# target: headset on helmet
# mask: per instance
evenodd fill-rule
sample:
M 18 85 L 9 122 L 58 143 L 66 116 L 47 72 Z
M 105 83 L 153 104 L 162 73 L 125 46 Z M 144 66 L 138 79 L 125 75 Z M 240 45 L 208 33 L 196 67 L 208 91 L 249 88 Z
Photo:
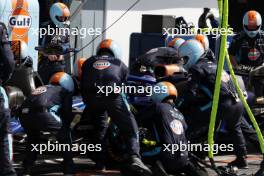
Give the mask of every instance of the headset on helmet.
M 69 20 L 70 15 L 70 11 L 68 7 L 63 3 L 57 2 L 59 3 L 55 3 L 51 6 L 50 11 L 50 17 L 53 22 L 56 26 L 61 28 L 65 26 L 65 25 L 69 23 L 68 18 Z
M 113 57 L 120 59 L 122 58 L 122 53 L 121 49 L 117 43 L 111 39 L 106 39 L 104 40 L 98 45 L 97 50 L 97 55 L 100 55 L 105 52 L 110 54 L 114 56 Z
M 252 10 L 250 11 L 249 11 L 244 15 L 243 20 L 243 28 L 246 33 L 250 38 L 254 38 L 260 31 L 262 23 L 262 19 L 260 14 L 256 11 Z
M 186 41 L 185 40 L 181 38 L 175 38 L 168 43 L 168 47 L 170 47 L 175 48 L 178 52 L 178 50 L 181 45 L 182 44 Z
M 166 81 L 162 81 L 164 82 L 160 82 L 155 85 L 154 84 L 155 89 L 160 91 L 153 91 L 153 93 L 151 97 L 152 101 L 158 103 L 163 101 L 168 98 L 177 98 L 177 94 L 178 95 L 176 87 L 171 83 Z M 159 87 L 159 89 L 158 89 L 155 87 Z
M 74 86 L 75 86 L 72 78 L 71 77 L 71 76 L 64 72 L 58 72 L 54 74 L 51 78 L 49 82 L 54 85 L 58 85 L 62 86 L 62 87 L 70 92 L 74 92 Z
M 192 40 L 188 40 L 181 45 L 179 49 L 179 57 L 183 59 L 184 62 L 183 67 L 188 71 L 193 65 L 197 63 L 197 62 L 204 53 L 205 51 L 201 43 L 196 40 L 190 39 Z
M 194 39 L 195 39 L 200 42 L 203 46 L 206 52 L 207 50 L 208 52 L 209 46 L 209 41 L 207 36 L 202 34 L 198 34 L 196 35 L 195 35 Z

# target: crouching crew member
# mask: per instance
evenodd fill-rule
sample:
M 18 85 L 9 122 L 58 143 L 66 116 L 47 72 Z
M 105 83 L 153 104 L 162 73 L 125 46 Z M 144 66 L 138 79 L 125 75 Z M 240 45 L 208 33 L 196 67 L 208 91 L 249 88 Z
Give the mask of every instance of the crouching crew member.
M 32 166 L 37 158 L 37 151 L 34 150 L 32 151 L 34 145 L 40 144 L 40 132 L 42 131 L 55 132 L 59 143 L 63 144 L 67 144 L 72 145 L 71 136 L 70 125 L 73 117 L 72 114 L 72 94 L 74 90 L 74 84 L 72 78 L 67 74 L 63 72 L 58 72 L 50 79 L 50 84 L 45 86 L 39 87 L 33 91 L 31 95 L 26 99 L 22 106 L 21 113 L 21 123 L 26 132 L 28 136 L 27 144 L 26 149 L 26 155 L 23 164 L 24 170 L 24 174 L 31 174 L 32 170 Z M 73 174 L 74 170 L 73 165 L 72 155 L 70 151 L 62 151 L 64 160 L 62 165 L 64 174 Z
M 212 97 L 215 85 L 217 65 L 213 62 L 208 59 L 204 56 L 204 49 L 200 43 L 194 40 L 189 40 L 184 43 L 179 49 L 179 55 L 185 62 L 184 67 L 191 75 L 191 79 L 185 93 L 179 99 L 181 103 L 182 108 L 186 107 L 187 109 L 191 107 L 192 110 L 197 109 L 191 114 L 193 119 L 199 126 L 199 122 L 206 122 L 205 125 L 208 126 L 210 115 L 212 101 Z M 220 96 L 218 112 L 218 117 L 223 119 L 226 125 L 226 129 L 228 130 L 234 146 L 235 153 L 237 157 L 235 161 L 231 162 L 230 165 L 236 166 L 241 168 L 243 167 L 247 167 L 246 154 L 247 156 L 246 144 L 241 128 L 241 120 L 243 112 L 243 106 L 237 95 L 236 90 L 229 75 L 224 71 L 223 71 L 222 75 L 220 92 Z M 202 92 L 204 96 L 200 96 Z
M 157 142 L 161 145 L 161 150 L 158 155 L 158 159 L 162 164 L 167 173 L 172 174 L 179 174 L 184 173 L 188 176 L 204 176 L 208 175 L 205 170 L 201 169 L 202 168 L 194 165 L 189 159 L 188 153 L 187 149 L 183 151 L 178 150 L 173 152 L 166 149 L 164 145 L 187 145 L 187 140 L 185 135 L 185 131 L 187 128 L 184 117 L 177 109 L 174 102 L 177 96 L 177 90 L 175 86 L 169 82 L 161 82 L 155 85 L 155 87 L 159 87 L 160 92 L 153 92 L 152 98 L 153 104 L 145 110 L 139 114 L 139 118 L 142 122 L 144 127 L 147 127 L 154 134 L 156 134 L 156 138 Z

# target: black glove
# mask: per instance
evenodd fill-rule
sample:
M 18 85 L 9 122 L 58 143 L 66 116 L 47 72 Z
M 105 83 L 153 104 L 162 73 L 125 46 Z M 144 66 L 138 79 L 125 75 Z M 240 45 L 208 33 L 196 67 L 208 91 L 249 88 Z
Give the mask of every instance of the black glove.
M 8 43 L 8 38 L 7 29 L 5 25 L 5 24 L 0 22 L 0 45 L 2 45 Z

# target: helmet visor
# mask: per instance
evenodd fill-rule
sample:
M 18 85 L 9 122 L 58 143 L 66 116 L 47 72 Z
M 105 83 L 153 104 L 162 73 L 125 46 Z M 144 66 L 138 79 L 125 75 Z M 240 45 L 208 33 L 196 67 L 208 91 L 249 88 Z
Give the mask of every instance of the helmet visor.
M 246 25 L 244 25 L 244 28 L 248 31 L 255 31 L 259 30 L 260 26 L 260 25 L 254 27 Z
M 68 17 L 62 16 L 56 16 L 56 19 L 60 22 L 64 22 L 68 20 Z
M 182 64 L 184 65 L 188 62 L 189 58 L 188 56 L 185 56 L 181 58 Z

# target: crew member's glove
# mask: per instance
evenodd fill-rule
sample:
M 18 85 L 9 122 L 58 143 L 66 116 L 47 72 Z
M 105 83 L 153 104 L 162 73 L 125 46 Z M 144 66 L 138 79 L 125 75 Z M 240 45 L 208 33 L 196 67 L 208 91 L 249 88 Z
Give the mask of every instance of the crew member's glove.
M 0 45 L 2 45 L 8 43 L 8 38 L 7 29 L 5 25 L 5 24 L 0 22 Z

